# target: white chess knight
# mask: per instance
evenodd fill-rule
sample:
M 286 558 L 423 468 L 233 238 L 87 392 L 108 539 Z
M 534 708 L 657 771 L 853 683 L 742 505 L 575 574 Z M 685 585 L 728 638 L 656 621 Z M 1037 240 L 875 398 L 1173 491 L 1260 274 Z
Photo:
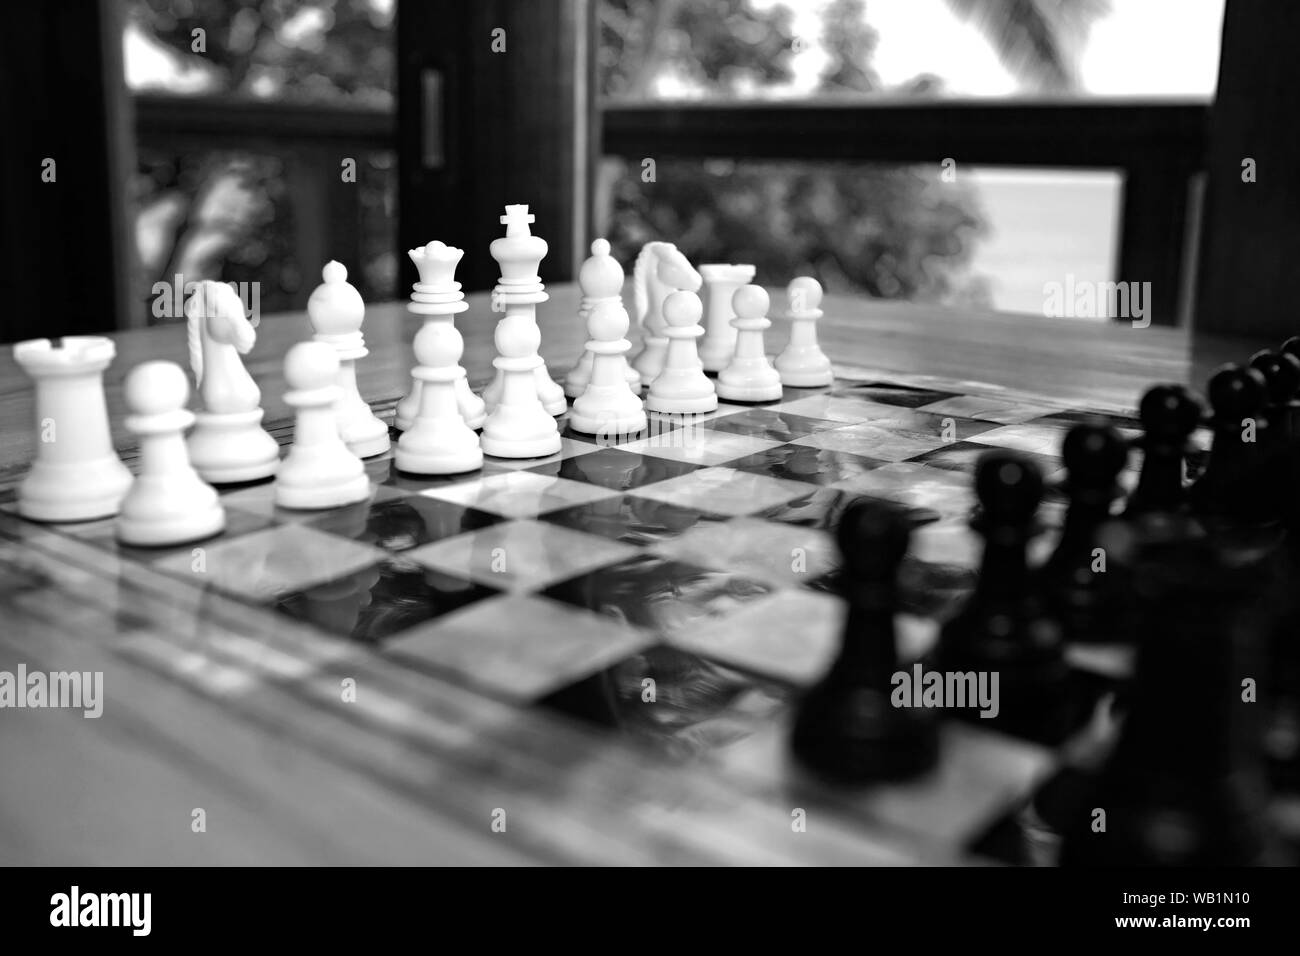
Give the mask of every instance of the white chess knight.
M 394 463 L 400 471 L 425 475 L 457 474 L 482 468 L 483 458 L 478 435 L 467 425 L 458 408 L 455 384 L 464 374 L 459 365 L 463 352 L 463 338 L 450 322 L 426 323 L 414 338 L 413 347 L 418 364 L 412 373 L 421 384 L 419 410 L 409 429 L 403 432 L 397 444 Z
M 494 337 L 498 355 L 493 363 L 503 376 L 500 400 L 489 415 L 482 434 L 481 446 L 484 453 L 491 456 L 514 459 L 542 457 L 558 453 L 562 448 L 557 422 L 544 406 L 537 394 L 535 371 L 542 361 L 537 352 L 540 342 L 540 331 L 535 322 L 509 322 L 503 319 L 495 330 Z
M 247 318 L 240 297 L 229 285 L 206 279 L 199 284 L 185 305 L 190 365 L 201 402 L 188 443 L 190 462 L 204 480 L 220 484 L 260 480 L 274 475 L 279 465 L 279 445 L 261 426 L 263 414 L 260 391 L 240 359 L 251 350 L 256 340 L 256 331 Z
M 662 369 L 668 346 L 668 338 L 662 333 L 665 325 L 662 313 L 662 302 L 672 291 L 683 290 L 698 293 L 704 280 L 674 244 L 656 241 L 645 244 L 634 265 L 633 287 L 636 318 L 643 331 L 644 339 L 642 350 L 632 362 L 632 366 L 641 376 L 642 384 L 651 384 Z
M 347 268 L 337 261 L 330 261 L 322 270 L 323 283 L 314 290 L 308 300 L 307 310 L 315 341 L 334 347 L 339 360 L 338 384 L 340 393 L 335 412 L 341 438 L 354 454 L 363 459 L 387 452 L 390 446 L 387 424 L 375 416 L 358 391 L 355 363 L 368 354 L 361 329 L 365 315 L 365 304 L 358 290 L 347 281 Z
M 649 410 L 662 413 L 700 414 L 717 410 L 718 399 L 713 382 L 706 375 L 698 357 L 696 339 L 705 333 L 700 324 L 704 308 L 700 299 L 694 292 L 681 290 L 670 294 L 663 302 L 662 315 L 665 321 L 664 333 L 669 342 L 662 371 L 651 384 L 645 405 Z
M 576 399 L 568 423 L 576 431 L 612 439 L 636 434 L 647 428 L 647 419 L 640 397 L 627 387 L 625 353 L 632 347 L 626 336 L 631 320 L 618 298 L 605 298 L 594 306 L 587 320 L 588 334 L 587 350 L 593 357 L 592 373 L 583 394 Z
M 334 508 L 367 500 L 371 488 L 362 461 L 348 449 L 339 434 L 334 409 L 339 393 L 337 382 L 339 361 L 335 350 L 322 342 L 304 342 L 291 347 L 285 358 L 284 377 L 291 390 L 285 394 L 284 401 L 296 410 L 294 441 L 277 474 L 274 489 L 274 503 L 282 508 L 311 510 Z
M 611 301 L 622 305 L 621 292 L 625 279 L 623 269 L 610 253 L 610 243 L 601 237 L 591 244 L 591 256 L 585 260 L 579 271 L 578 283 L 583 293 L 578 314 L 583 323 L 588 323 L 593 309 L 602 302 Z M 583 353 L 566 377 L 564 389 L 566 395 L 575 399 L 583 394 L 591 378 L 595 355 L 585 347 Z M 641 385 L 641 375 L 628 364 L 625 358 L 621 358 L 624 376 L 630 389 L 639 396 Z
M 831 362 L 821 349 L 817 340 L 816 325 L 823 313 L 820 308 L 823 292 L 821 285 L 812 277 L 796 277 L 787 287 L 788 310 L 786 316 L 791 322 L 790 338 L 786 347 L 777 358 L 774 364 L 782 383 L 787 386 L 811 388 L 831 385 L 834 379 Z
M 48 339 L 30 340 L 13 345 L 14 360 L 34 382 L 38 450 L 30 471 L 18 489 L 18 508 L 20 515 L 33 521 L 54 522 L 86 521 L 116 515 L 131 483 L 131 473 L 114 452 L 101 376 L 116 354 L 113 341 L 101 336 L 65 336 L 58 347 Z
M 537 324 L 536 306 L 550 299 L 538 274 L 540 264 L 549 250 L 545 240 L 531 234 L 530 225 L 536 217 L 528 213 L 528 205 L 507 205 L 505 214 L 499 219 L 506 228 L 506 235 L 493 241 L 489 251 L 500 266 L 500 279 L 492 294 L 493 311 L 503 310 L 506 314 L 497 324 L 511 330 L 511 341 L 526 341 L 533 337 L 531 333 L 522 332 L 522 339 L 513 333 L 529 325 L 537 331 L 537 339 L 540 346 L 540 330 Z M 539 400 L 549 415 L 556 416 L 563 414 L 569 408 L 563 388 L 551 379 L 544 360 L 537 354 L 534 346 L 534 357 L 538 360 L 533 371 L 535 389 Z M 506 374 L 498 365 L 498 375 L 482 394 L 490 414 L 502 399 Z
M 434 323 L 454 325 L 454 316 L 468 309 L 461 283 L 454 280 L 455 271 L 464 254 L 463 250 L 435 241 L 408 251 L 408 256 L 418 269 L 420 278 L 413 286 L 408 311 L 423 317 L 425 325 Z M 473 429 L 481 429 L 486 418 L 486 403 L 470 389 L 466 370 L 458 364 L 458 374 L 454 386 L 459 410 L 467 425 Z M 409 428 L 419 412 L 421 381 L 413 376 L 410 392 L 396 406 L 395 424 L 402 430 Z
M 140 440 L 140 471 L 123 500 L 116 528 L 118 540 L 130 545 L 149 547 L 171 546 L 199 540 L 218 534 L 225 528 L 225 515 L 216 491 L 201 479 L 189 460 L 183 433 L 196 419 L 184 406 L 189 396 L 189 384 L 183 369 L 173 362 L 151 360 L 134 368 L 125 381 L 124 395 L 129 413 L 124 426 Z
M 761 286 L 750 284 L 737 289 L 733 297 L 733 306 L 736 316 L 731 322 L 737 330 L 736 346 L 731 362 L 719 373 L 716 388 L 718 397 L 730 401 L 762 402 L 779 400 L 782 396 L 782 382 L 779 374 L 766 357 L 763 332 L 772 324 L 766 316 L 770 305 L 769 295 Z
M 719 372 L 729 363 L 735 348 L 736 330 L 729 321 L 735 316 L 731 302 L 737 289 L 753 281 L 756 271 L 754 265 L 720 264 L 702 264 L 698 270 L 703 280 L 704 316 L 705 334 L 699 344 L 699 358 L 706 371 Z

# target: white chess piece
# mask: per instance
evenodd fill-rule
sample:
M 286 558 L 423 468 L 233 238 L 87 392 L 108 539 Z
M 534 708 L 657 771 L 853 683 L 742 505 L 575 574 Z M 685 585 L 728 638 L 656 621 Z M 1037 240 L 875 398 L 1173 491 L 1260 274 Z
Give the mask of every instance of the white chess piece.
M 734 316 L 732 301 L 735 291 L 742 286 L 752 282 L 757 271 L 753 265 L 719 264 L 702 264 L 698 270 L 703 280 L 705 334 L 699 344 L 699 356 L 705 371 L 719 372 L 729 363 L 735 348 L 736 331 L 730 321 Z
M 478 435 L 465 422 L 458 408 L 455 384 L 462 374 L 459 363 L 463 353 L 463 337 L 450 322 L 426 323 L 415 337 L 413 347 L 418 364 L 412 374 L 421 382 L 419 411 L 410 428 L 402 434 L 397 444 L 394 463 L 400 471 L 424 475 L 446 475 L 473 471 L 482 467 L 483 458 Z
M 645 405 L 649 410 L 662 413 L 700 414 L 717 410 L 718 399 L 713 382 L 706 376 L 698 356 L 696 339 L 705 333 L 700 324 L 704 306 L 697 294 L 684 290 L 671 293 L 663 302 L 662 314 L 666 324 L 663 332 L 669 342 L 663 369 L 650 386 Z
M 586 346 L 593 359 L 593 368 L 589 383 L 581 396 L 575 400 L 568 423 L 575 431 L 612 439 L 633 435 L 646 429 L 647 419 L 640 398 L 627 387 L 625 354 L 632 346 L 626 337 L 630 324 L 630 318 L 618 298 L 605 298 L 593 308 L 587 322 L 590 338 Z
M 580 268 L 578 282 L 583 294 L 578 314 L 583 324 L 588 324 L 593 309 L 603 301 L 616 301 L 621 305 L 621 292 L 625 276 L 622 268 L 610 253 L 610 245 L 606 239 L 600 238 L 591 243 L 591 255 Z M 564 388 L 566 396 L 576 399 L 583 394 L 591 378 L 595 355 L 586 347 L 566 378 Z M 639 396 L 642 376 L 622 358 L 623 374 L 631 390 Z
M 206 538 L 223 531 L 226 517 L 215 490 L 201 479 L 189 460 L 183 433 L 196 419 L 185 407 L 190 388 L 183 368 L 170 361 L 150 361 L 133 368 L 125 381 L 124 396 L 129 413 L 124 426 L 140 440 L 140 471 L 123 500 L 117 523 L 117 537 L 125 544 L 148 547 L 177 545 Z
M 828 386 L 833 383 L 834 375 L 831 363 L 818 344 L 815 326 L 823 314 L 820 305 L 823 294 L 822 288 L 815 278 L 804 276 L 795 278 L 787 287 L 788 310 L 787 316 L 791 321 L 790 339 L 774 364 L 784 385 L 795 387 L 811 388 Z
M 740 287 L 733 296 L 733 308 L 737 316 L 731 323 L 737 330 L 736 346 L 730 364 L 719 374 L 716 389 L 718 397 L 731 401 L 762 402 L 779 400 L 782 396 L 782 384 L 779 374 L 766 357 L 764 349 L 764 331 L 772 324 L 766 316 L 770 305 L 768 293 L 760 286 L 750 284 Z
M 537 353 L 540 342 L 540 331 L 535 322 L 509 322 L 509 315 L 497 325 L 494 337 L 498 355 L 493 364 L 503 374 L 500 400 L 489 415 L 482 434 L 481 446 L 484 454 L 511 459 L 542 457 L 558 453 L 562 447 L 556 420 L 544 407 L 537 393 L 535 371 L 541 361 Z
M 455 271 L 464 254 L 463 250 L 435 241 L 408 251 L 408 255 L 419 271 L 420 280 L 414 284 L 407 311 L 423 317 L 424 324 L 437 323 L 454 324 L 454 316 L 468 309 L 461 283 L 454 281 Z M 481 429 L 486 418 L 485 402 L 470 389 L 466 370 L 458 365 L 458 376 L 454 385 L 459 410 L 467 425 L 473 429 Z M 410 391 L 396 406 L 395 423 L 398 428 L 404 430 L 410 427 L 419 410 L 419 397 L 421 382 L 413 377 Z
M 679 290 L 698 292 L 702 284 L 702 277 L 690 264 L 688 259 L 671 243 L 653 241 L 644 245 L 634 266 L 633 290 L 638 322 L 643 332 L 643 347 L 632 362 L 633 368 L 640 373 L 643 384 L 650 384 L 662 369 L 668 346 L 668 339 L 663 333 L 662 302 L 671 292 Z
M 116 454 L 112 442 L 101 374 L 116 354 L 113 341 L 104 337 L 72 336 L 63 338 L 58 348 L 46 339 L 24 341 L 13 345 L 14 360 L 34 382 L 37 437 L 36 459 L 18 491 L 18 512 L 29 520 L 48 522 L 84 521 L 116 515 L 133 478 Z
M 497 325 L 509 328 L 531 326 L 537 330 L 537 340 L 540 347 L 540 329 L 537 324 L 536 306 L 549 299 L 538 274 L 540 264 L 549 250 L 545 240 L 531 234 L 530 227 L 536 217 L 528 213 L 528 205 L 507 205 L 505 214 L 499 220 L 507 227 L 506 235 L 493 241 L 489 251 L 500 266 L 500 280 L 492 294 L 493 311 L 504 311 L 505 315 Z M 536 354 L 537 363 L 533 371 L 538 398 L 549 415 L 556 416 L 563 414 L 569 408 L 563 387 L 551 380 L 544 360 Z M 498 365 L 498 375 L 482 394 L 489 414 L 502 399 L 506 373 Z M 528 334 L 512 341 L 528 340 L 532 336 Z
M 370 486 L 362 461 L 348 449 L 339 434 L 334 408 L 339 392 L 337 381 L 339 360 L 333 348 L 320 342 L 302 342 L 290 349 L 285 358 L 284 377 L 291 390 L 284 395 L 285 402 L 296 409 L 294 442 L 277 475 L 274 488 L 274 503 L 283 508 L 312 510 L 339 507 L 368 499 Z
M 240 359 L 255 345 L 256 333 L 235 290 L 224 283 L 207 280 L 201 281 L 185 305 L 190 363 L 201 405 L 187 443 L 190 462 L 205 482 L 230 483 L 260 480 L 273 476 L 279 465 L 279 444 L 261 427 L 260 391 Z
M 335 409 L 340 435 L 351 451 L 360 458 L 372 457 L 386 452 L 390 446 L 387 424 L 375 416 L 358 391 L 355 363 L 368 354 L 361 329 L 365 314 L 365 304 L 358 290 L 347 281 L 347 268 L 337 261 L 331 261 L 322 270 L 323 283 L 313 290 L 307 304 L 307 312 L 315 334 L 313 339 L 333 347 L 339 359 L 338 383 L 341 392 Z

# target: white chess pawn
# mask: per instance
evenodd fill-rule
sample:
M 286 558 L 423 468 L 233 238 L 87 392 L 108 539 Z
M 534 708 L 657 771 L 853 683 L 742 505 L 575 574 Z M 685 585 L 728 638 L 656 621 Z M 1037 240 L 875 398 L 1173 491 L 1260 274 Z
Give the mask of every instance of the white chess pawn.
M 625 279 L 624 270 L 610 254 L 610 243 L 601 237 L 591 244 L 591 255 L 580 268 L 578 282 L 583 294 L 579 310 L 579 318 L 585 323 L 589 323 L 591 312 L 599 303 L 608 300 L 621 302 L 621 292 Z M 584 347 L 583 353 L 566 377 L 564 389 L 567 396 L 576 399 L 582 395 L 591 379 L 595 355 Z M 623 374 L 631 390 L 639 396 L 642 376 L 622 357 Z
M 632 346 L 626 337 L 630 324 L 630 318 L 618 298 L 607 298 L 595 305 L 586 324 L 591 339 L 585 344 L 593 359 L 592 373 L 585 391 L 575 401 L 568 423 L 575 431 L 610 438 L 633 435 L 647 428 L 647 420 L 640 398 L 627 387 L 625 355 Z
M 820 305 L 823 289 L 815 278 L 804 276 L 795 278 L 787 287 L 788 310 L 787 316 L 791 321 L 790 339 L 774 364 L 784 385 L 807 388 L 830 386 L 834 379 L 831 362 L 822 351 L 817 341 L 816 324 L 823 314 Z
M 13 358 L 34 382 L 37 432 L 36 457 L 18 492 L 19 514 L 33 521 L 56 522 L 84 521 L 116 515 L 133 478 L 114 451 L 101 375 L 115 355 L 112 339 L 90 336 L 68 336 L 56 347 L 48 339 L 30 340 L 14 345 Z
M 542 361 L 537 353 L 540 342 L 540 330 L 535 322 L 511 323 L 508 318 L 498 323 L 494 337 L 498 355 L 493 364 L 501 374 L 500 398 L 484 425 L 481 446 L 484 454 L 511 459 L 542 457 L 558 453 L 562 446 L 556 420 L 548 412 L 538 395 L 535 373 Z
M 645 405 L 649 410 L 664 413 L 700 414 L 717 410 L 718 399 L 713 383 L 705 373 L 698 356 L 696 339 L 705 333 L 700 323 L 704 307 L 698 295 L 688 291 L 672 292 L 664 301 L 661 312 L 665 321 L 663 333 L 669 340 L 663 369 L 651 384 Z
M 162 546 L 177 545 L 210 537 L 225 529 L 225 515 L 215 490 L 201 479 L 189 460 L 183 433 L 196 419 L 185 407 L 189 394 L 188 379 L 180 366 L 169 361 L 150 361 L 133 368 L 125 382 L 124 396 L 129 413 L 124 426 L 140 440 L 140 471 L 123 500 L 117 523 L 117 537 L 125 544 L 140 546 Z
M 322 270 L 323 283 L 312 292 L 307 305 L 308 316 L 315 333 L 314 340 L 334 347 L 339 360 L 338 384 L 340 393 L 335 409 L 340 435 L 350 450 L 361 459 L 388 451 L 390 444 L 387 425 L 375 415 L 359 393 L 355 370 L 355 362 L 368 354 L 361 329 L 365 314 L 365 304 L 358 290 L 347 281 L 347 268 L 337 261 L 331 261 Z
M 275 504 L 284 508 L 309 510 L 333 508 L 366 500 L 371 492 L 363 462 L 350 451 L 340 437 L 334 410 L 339 391 L 337 381 L 339 361 L 334 349 L 324 343 L 303 341 L 290 349 L 285 358 L 284 377 L 291 390 L 284 395 L 285 402 L 296 409 L 294 442 L 277 475 L 274 487 Z
M 718 373 L 729 363 L 735 347 L 736 331 L 730 321 L 734 316 L 732 301 L 735 291 L 740 287 L 753 281 L 756 271 L 754 265 L 720 264 L 703 264 L 697 269 L 703 280 L 703 297 L 705 302 L 704 335 L 698 346 L 701 363 L 706 371 Z
M 768 293 L 760 286 L 751 284 L 739 288 L 733 296 L 733 308 L 737 317 L 730 322 L 737 330 L 736 347 L 731 361 L 725 369 L 719 373 L 716 389 L 718 397 L 731 401 L 762 402 L 782 399 L 782 384 L 779 374 L 766 357 L 763 332 L 772 324 L 766 316 L 770 305 Z
M 441 323 L 426 323 L 414 338 L 413 348 L 418 364 L 411 374 L 421 383 L 419 410 L 410 428 L 402 434 L 397 444 L 394 463 L 400 471 L 424 475 L 446 475 L 473 471 L 482 467 L 483 458 L 478 435 L 466 423 L 459 410 L 455 384 L 463 374 L 459 365 L 463 352 L 463 338 L 453 324 Z

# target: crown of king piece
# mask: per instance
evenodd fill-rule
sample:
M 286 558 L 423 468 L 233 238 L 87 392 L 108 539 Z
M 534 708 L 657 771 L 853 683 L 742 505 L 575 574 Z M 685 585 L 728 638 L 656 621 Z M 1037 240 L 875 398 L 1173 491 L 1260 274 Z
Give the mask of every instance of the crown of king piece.
M 424 246 L 409 250 L 408 255 L 418 269 L 421 284 L 439 286 L 453 286 L 455 271 L 465 252 L 461 249 L 449 246 L 436 240 Z
M 534 221 L 535 217 L 528 213 L 528 205 L 511 205 L 506 207 L 506 215 L 501 217 L 501 222 L 507 226 L 506 235 L 493 241 L 490 246 L 490 254 L 499 263 L 501 279 L 506 283 L 530 283 L 539 281 L 538 272 L 548 250 L 547 242 L 539 236 L 532 235 L 528 224 Z

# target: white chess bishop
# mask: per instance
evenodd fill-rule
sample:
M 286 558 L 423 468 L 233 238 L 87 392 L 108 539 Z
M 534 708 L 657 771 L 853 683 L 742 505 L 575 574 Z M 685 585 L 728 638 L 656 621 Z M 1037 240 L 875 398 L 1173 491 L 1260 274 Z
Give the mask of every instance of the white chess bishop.
M 622 307 L 621 291 L 625 280 L 624 270 L 610 253 L 610 243 L 601 237 L 591 244 L 591 256 L 586 259 L 580 269 L 578 280 L 582 295 L 578 314 L 581 321 L 588 324 L 593 309 L 602 302 L 616 302 Z M 576 399 L 583 394 L 591 378 L 595 354 L 585 347 L 582 355 L 567 375 L 564 388 L 566 396 Z M 639 396 L 642 377 L 620 355 L 623 367 L 623 374 L 630 389 Z
M 117 537 L 125 544 L 147 547 L 173 546 L 210 537 L 224 530 L 225 515 L 216 491 L 201 479 L 188 458 L 183 432 L 195 422 L 195 415 L 185 408 L 190 388 L 182 367 L 172 362 L 151 360 L 134 368 L 125 381 L 124 395 L 129 412 L 125 427 L 140 440 L 140 471 L 123 500 L 117 523 Z
M 314 341 L 326 344 L 334 349 L 339 360 L 338 384 L 340 392 L 335 408 L 340 435 L 350 450 L 360 458 L 372 457 L 388 451 L 390 444 L 387 425 L 375 415 L 359 393 L 354 363 L 368 355 L 361 329 L 365 314 L 365 304 L 358 290 L 348 282 L 346 266 L 332 260 L 322 270 L 323 283 L 314 290 L 308 300 L 307 311 L 314 333 Z
M 450 322 L 426 323 L 416 335 L 413 346 L 418 365 L 412 373 L 421 384 L 419 410 L 410 428 L 400 436 L 395 455 L 395 464 L 399 470 L 415 474 L 430 475 L 458 474 L 482 468 L 483 460 L 479 437 L 465 422 L 458 407 L 455 383 L 464 375 L 459 365 L 463 352 L 463 337 Z
M 279 464 L 279 444 L 261 427 L 260 391 L 244 366 L 241 356 L 248 354 L 256 342 L 256 333 L 235 290 L 224 283 L 208 280 L 200 281 L 185 306 L 190 365 L 200 400 L 195 426 L 187 440 L 190 462 L 204 480 L 215 483 L 235 483 L 265 479 L 275 474 Z
M 821 349 L 817 340 L 816 325 L 823 313 L 820 307 L 823 295 L 822 287 L 813 277 L 796 277 L 787 287 L 788 308 L 786 316 L 791 322 L 790 338 L 786 347 L 776 359 L 774 365 L 784 385 L 808 388 L 829 386 L 833 383 L 834 375 L 831 362 Z
M 18 490 L 18 513 L 32 521 L 55 522 L 86 521 L 116 515 L 132 481 L 131 473 L 114 452 L 101 376 L 116 354 L 112 339 L 94 336 L 68 336 L 57 345 L 46 339 L 18 342 L 13 349 L 14 360 L 34 382 L 38 442 L 35 460 Z
M 649 410 L 662 413 L 700 414 L 717 410 L 718 398 L 713 383 L 705 373 L 698 356 L 696 339 L 705 333 L 700 323 L 703 313 L 703 305 L 698 295 L 693 292 L 681 290 L 670 294 L 663 302 L 662 313 L 665 323 L 663 333 L 669 342 L 662 371 L 651 384 L 645 405 Z
M 310 510 L 334 508 L 367 500 L 371 491 L 362 460 L 351 452 L 340 437 L 334 409 L 339 393 L 337 382 L 339 361 L 335 350 L 322 342 L 302 342 L 290 349 L 285 358 L 284 377 L 291 390 L 285 394 L 284 401 L 296 410 L 294 442 L 277 475 L 274 488 L 274 503 L 282 508 Z
M 759 402 L 776 401 L 782 398 L 782 382 L 779 374 L 765 355 L 764 332 L 772 323 L 766 316 L 771 303 L 768 293 L 760 286 L 751 284 L 738 288 L 733 297 L 733 308 L 736 316 L 731 323 L 737 330 L 735 350 L 729 364 L 718 376 L 716 389 L 718 397 L 731 401 Z
M 506 312 L 497 325 L 509 329 L 512 342 L 532 340 L 533 334 L 525 331 L 519 337 L 513 332 L 530 325 L 537 333 L 537 341 L 540 346 L 540 333 L 536 313 L 537 305 L 550 299 L 539 276 L 540 264 L 549 250 L 545 240 L 531 234 L 530 225 L 536 218 L 528 212 L 528 205 L 507 205 L 505 214 L 499 219 L 506 228 L 506 235 L 493 241 L 489 251 L 500 267 L 500 279 L 492 294 L 493 309 Z M 534 386 L 539 400 L 549 415 L 556 416 L 563 414 L 568 407 L 564 389 L 550 378 L 545 362 L 535 348 Z M 498 375 L 482 394 L 490 414 L 502 399 L 506 374 L 498 365 Z
M 413 286 L 408 311 L 422 317 L 424 325 L 435 324 L 454 325 L 454 316 L 468 309 L 461 283 L 454 280 L 455 271 L 465 252 L 436 240 L 407 252 L 419 273 L 419 280 Z M 486 418 L 486 402 L 471 390 L 465 368 L 457 364 L 458 373 L 454 385 L 459 410 L 467 425 L 473 429 L 481 429 Z M 410 428 L 420 409 L 421 380 L 413 375 L 410 391 L 396 406 L 395 425 L 402 430 Z
M 647 428 L 647 418 L 640 398 L 627 386 L 625 353 L 632 347 L 626 337 L 631 319 L 617 297 L 603 299 L 591 311 L 587 323 L 590 338 L 586 346 L 593 359 L 592 373 L 583 394 L 575 400 L 568 424 L 575 431 L 611 439 L 637 434 Z

